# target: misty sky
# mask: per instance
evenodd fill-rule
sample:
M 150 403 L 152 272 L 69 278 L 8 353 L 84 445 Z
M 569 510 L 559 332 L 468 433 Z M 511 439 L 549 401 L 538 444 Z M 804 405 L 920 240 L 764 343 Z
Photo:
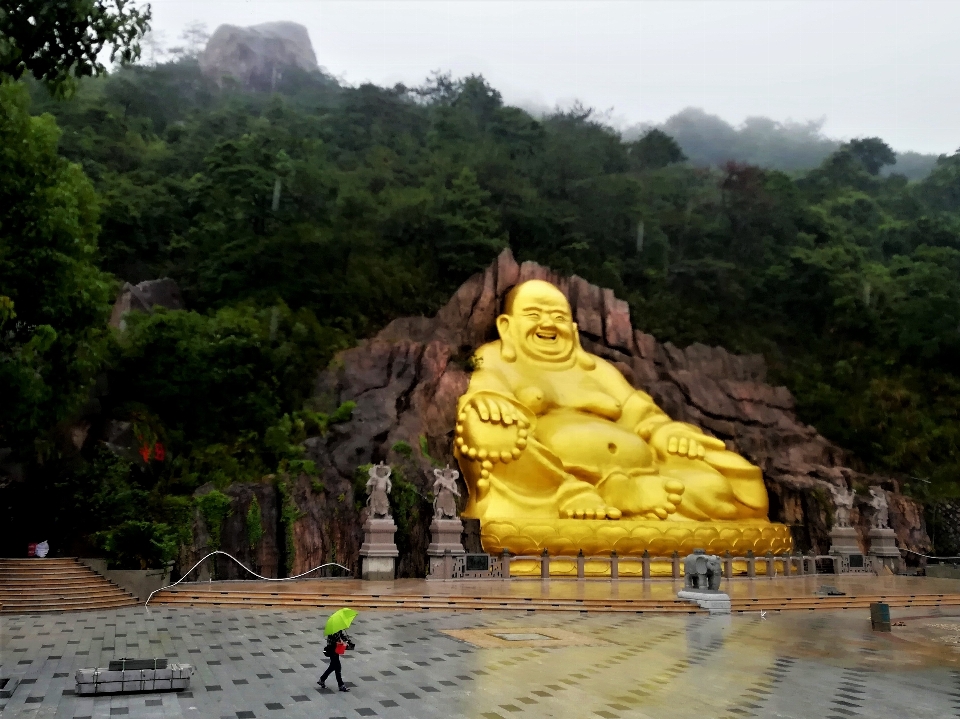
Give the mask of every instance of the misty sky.
M 736 125 L 751 114 L 802 121 L 826 118 L 824 133 L 832 137 L 880 136 L 899 151 L 951 153 L 960 148 L 960 0 L 753 0 L 742 2 L 719 0 L 626 0 L 614 2 L 567 0 L 458 0 L 415 2 L 393 0 L 336 2 L 325 0 L 152 0 L 155 27 L 171 45 L 189 22 L 202 21 L 210 33 L 220 24 L 250 25 L 273 20 L 293 20 L 307 26 L 320 65 L 349 84 L 419 84 L 434 70 L 449 70 L 456 76 L 482 73 L 510 104 L 548 108 L 578 100 L 599 110 L 612 110 L 611 121 L 618 126 L 661 121 L 687 106 L 697 106 Z

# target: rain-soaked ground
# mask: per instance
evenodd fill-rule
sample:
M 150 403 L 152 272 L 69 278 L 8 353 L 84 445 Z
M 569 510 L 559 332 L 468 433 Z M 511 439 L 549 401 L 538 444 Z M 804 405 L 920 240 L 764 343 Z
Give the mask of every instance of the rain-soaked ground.
M 315 682 L 326 661 L 321 652 L 326 611 L 156 607 L 62 614 L 3 616 L 0 676 L 17 676 L 21 681 L 12 698 L 2 700 L 4 717 L 265 717 L 349 718 L 371 716 L 403 718 L 614 717 L 688 718 L 789 717 L 942 718 L 960 714 L 960 608 L 892 610 L 893 620 L 905 622 L 888 634 L 871 632 L 867 610 L 770 612 L 729 616 L 575 613 L 364 611 L 351 630 L 358 646 L 343 662 L 350 693 L 321 692 Z M 73 695 L 75 669 L 105 665 L 112 658 L 157 656 L 197 667 L 189 692 L 83 697 Z

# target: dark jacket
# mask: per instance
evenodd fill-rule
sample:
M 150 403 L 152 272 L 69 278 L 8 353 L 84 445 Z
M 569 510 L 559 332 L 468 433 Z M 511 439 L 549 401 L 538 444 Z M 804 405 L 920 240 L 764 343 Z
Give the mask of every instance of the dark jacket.
M 329 657 L 336 653 L 335 649 L 337 642 L 342 641 L 346 643 L 348 649 L 354 649 L 355 645 L 351 638 L 345 632 L 341 631 L 327 636 L 326 644 L 323 653 Z

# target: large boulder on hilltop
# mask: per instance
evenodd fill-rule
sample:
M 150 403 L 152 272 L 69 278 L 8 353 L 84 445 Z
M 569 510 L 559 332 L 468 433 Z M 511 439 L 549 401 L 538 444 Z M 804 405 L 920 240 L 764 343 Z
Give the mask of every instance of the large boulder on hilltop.
M 225 77 L 233 77 L 247 90 L 272 91 L 285 69 L 293 67 L 310 72 L 319 70 L 315 54 L 306 28 L 302 25 L 292 22 L 271 22 L 249 27 L 241 27 L 225 24 L 218 27 L 210 38 L 204 50 L 199 57 L 199 63 L 203 74 L 219 83 Z
M 869 487 L 880 487 L 887 491 L 891 523 L 901 547 L 924 552 L 930 548 L 920 505 L 900 494 L 897 480 L 855 472 L 846 453 L 796 417 L 793 397 L 786 387 L 769 385 L 763 355 L 734 355 L 721 348 L 695 344 L 682 349 L 633 328 L 627 303 L 579 277 L 563 277 L 533 262 L 518 264 L 507 249 L 482 273 L 467 280 L 434 318 L 397 318 L 374 337 L 338 354 L 317 379 L 313 402 L 318 408 L 331 410 L 347 400 L 357 403 L 350 422 L 335 425 L 327 436 L 308 440 L 308 454 L 322 470 L 325 492 L 311 492 L 305 484 L 293 493 L 299 516 L 294 530 L 295 572 L 307 569 L 335 548 L 338 560 L 357 569 L 362 511 L 358 512 L 353 480 L 359 465 L 384 461 L 402 467 L 404 477 L 421 497 L 428 496 L 433 466 L 455 465 L 452 450 L 457 400 L 469 383 L 469 358 L 480 345 L 497 337 L 495 322 L 508 291 L 522 280 L 544 279 L 558 286 L 570 300 L 584 348 L 614 363 L 634 386 L 647 392 L 675 419 L 694 423 L 762 468 L 770 499 L 770 520 L 790 525 L 797 549 L 824 554 L 830 549 L 829 531 L 835 509 L 831 485 L 856 492 L 851 517 L 865 551 L 869 547 Z M 404 519 L 402 543 L 410 556 L 400 558 L 400 576 L 422 575 L 431 512 L 415 508 Z M 479 551 L 475 531 L 467 551 Z

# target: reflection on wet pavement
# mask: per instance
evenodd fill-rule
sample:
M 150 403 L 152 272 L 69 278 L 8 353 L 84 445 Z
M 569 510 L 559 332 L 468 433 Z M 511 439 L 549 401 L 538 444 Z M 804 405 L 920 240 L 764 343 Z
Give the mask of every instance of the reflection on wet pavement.
M 695 718 L 783 717 L 788 718 L 937 718 L 957 715 L 960 692 L 960 608 L 892 609 L 893 620 L 905 623 L 889 633 L 871 632 L 868 610 L 768 612 L 728 616 L 525 612 L 453 612 L 363 611 L 353 627 L 358 649 L 344 658 L 345 679 L 353 685 L 350 694 L 320 692 L 314 682 L 323 667 L 322 628 L 327 612 L 316 610 L 273 610 L 158 607 L 69 614 L 2 616 L 1 673 L 22 679 L 3 716 L 100 717 L 123 714 L 133 717 L 353 717 L 506 719 L 510 717 Z M 74 697 L 73 671 L 121 657 L 165 656 L 197 667 L 190 693 Z

